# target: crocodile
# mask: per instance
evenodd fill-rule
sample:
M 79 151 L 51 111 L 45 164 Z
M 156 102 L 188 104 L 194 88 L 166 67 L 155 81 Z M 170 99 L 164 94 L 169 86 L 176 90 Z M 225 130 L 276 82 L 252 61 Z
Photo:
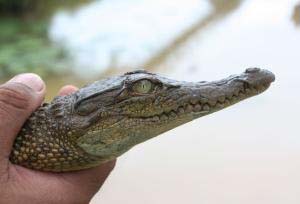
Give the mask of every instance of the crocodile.
M 55 172 L 73 171 L 90 168 L 118 157 L 136 145 L 176 127 L 198 118 L 223 109 L 245 99 L 261 93 L 266 90 L 275 79 L 274 73 L 266 70 L 257 68 L 249 68 L 240 75 L 232 75 L 225 79 L 209 82 L 188 82 L 172 80 L 156 74 L 141 70 L 126 73 L 122 75 L 101 80 L 90 84 L 69 95 L 55 97 L 52 102 L 43 104 L 29 117 L 16 137 L 10 157 L 12 163 L 36 170 Z

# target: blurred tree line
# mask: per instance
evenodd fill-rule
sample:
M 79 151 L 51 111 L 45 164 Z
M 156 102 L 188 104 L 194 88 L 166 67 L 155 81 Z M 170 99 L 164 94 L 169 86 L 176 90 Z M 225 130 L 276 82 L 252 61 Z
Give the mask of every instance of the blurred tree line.
M 89 2 L 89 0 L 0 0 L 0 11 L 1 15 L 17 16 L 21 17 L 28 16 L 34 16 L 39 17 L 43 16 L 43 17 L 51 15 L 55 11 L 60 8 L 69 8 L 67 9 L 75 8 L 83 4 L 84 3 Z
M 58 74 L 64 72 L 70 66 L 69 62 L 68 55 L 61 47 L 50 42 L 48 38 L 48 25 L 52 15 L 59 9 L 73 9 L 89 1 L 89 0 L 17 0 L 0 0 L 0 77 L 4 77 L 23 72 L 34 72 L 44 76 L 52 74 Z

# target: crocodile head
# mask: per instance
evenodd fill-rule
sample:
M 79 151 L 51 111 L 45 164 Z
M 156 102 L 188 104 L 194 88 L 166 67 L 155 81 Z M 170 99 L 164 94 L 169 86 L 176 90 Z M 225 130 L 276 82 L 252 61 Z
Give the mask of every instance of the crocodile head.
M 76 135 L 78 145 L 89 154 L 102 157 L 108 160 L 120 155 L 135 145 L 192 120 L 219 110 L 234 104 L 242 100 L 258 94 L 266 90 L 275 79 L 274 75 L 269 71 L 256 68 L 249 68 L 244 73 L 226 78 L 218 81 L 208 82 L 186 82 L 171 80 L 158 75 L 142 71 L 131 72 L 121 76 L 107 79 L 93 83 L 81 89 L 72 96 L 74 101 L 71 112 L 70 122 L 73 136 Z

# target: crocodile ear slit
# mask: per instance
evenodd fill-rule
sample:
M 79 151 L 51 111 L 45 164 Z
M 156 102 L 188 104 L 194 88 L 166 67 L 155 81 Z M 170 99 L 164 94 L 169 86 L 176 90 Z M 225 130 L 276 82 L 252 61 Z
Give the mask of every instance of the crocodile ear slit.
M 89 125 L 89 126 L 94 123 L 97 122 L 101 121 L 99 119 L 99 114 L 101 113 L 98 112 L 96 112 L 90 115 L 90 116 L 86 121 Z
M 81 104 L 77 104 L 79 105 L 75 106 L 75 109 L 76 113 L 82 116 L 86 116 L 89 115 L 97 110 L 98 107 L 97 104 L 93 103 L 84 103 L 84 102 Z

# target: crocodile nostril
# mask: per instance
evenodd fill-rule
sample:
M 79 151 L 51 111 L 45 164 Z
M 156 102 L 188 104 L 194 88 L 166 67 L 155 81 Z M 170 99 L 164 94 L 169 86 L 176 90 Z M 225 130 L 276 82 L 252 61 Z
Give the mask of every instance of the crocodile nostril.
M 247 68 L 245 72 L 248 73 L 257 73 L 262 69 L 258 68 L 248 68 L 248 70 Z

